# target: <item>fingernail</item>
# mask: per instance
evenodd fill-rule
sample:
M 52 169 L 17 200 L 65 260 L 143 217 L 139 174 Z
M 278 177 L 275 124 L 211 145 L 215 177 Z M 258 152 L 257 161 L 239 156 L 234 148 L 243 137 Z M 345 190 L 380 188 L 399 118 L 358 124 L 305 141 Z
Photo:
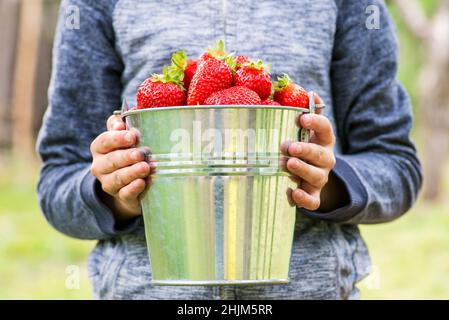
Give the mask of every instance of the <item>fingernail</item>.
M 302 149 L 302 148 L 301 144 L 297 143 L 296 143 L 292 146 L 293 150 L 293 154 L 294 153 L 296 154 L 301 153 Z
M 312 120 L 310 115 L 306 114 L 307 115 L 303 115 L 302 120 L 303 124 L 307 126 L 310 125 L 310 124 Z
M 301 190 L 299 189 L 296 190 L 298 191 L 294 191 L 295 197 L 298 199 L 296 200 L 301 200 L 303 198 L 303 194 Z
M 132 160 L 137 161 L 139 161 L 142 157 L 142 152 L 138 151 L 133 151 L 131 155 Z
M 291 141 L 286 141 L 282 143 L 281 146 L 281 151 L 285 150 L 286 153 L 288 153 L 288 151 L 292 143 Z
M 134 137 L 132 133 L 128 132 L 127 132 L 124 137 L 125 141 L 125 142 L 130 143 L 134 142 Z
M 291 158 L 292 160 L 290 166 L 295 169 L 299 168 L 299 160 L 295 158 Z
M 294 163 L 295 163 L 295 167 L 298 168 L 300 167 L 300 161 L 299 160 L 295 158 Z
M 137 139 L 137 141 L 140 141 L 141 136 L 140 131 L 134 128 L 132 128 L 131 127 L 130 132 L 132 132 L 132 134 L 134 134 Z
M 146 163 L 141 163 L 140 165 L 141 171 L 147 171 L 152 167 L 150 166 Z

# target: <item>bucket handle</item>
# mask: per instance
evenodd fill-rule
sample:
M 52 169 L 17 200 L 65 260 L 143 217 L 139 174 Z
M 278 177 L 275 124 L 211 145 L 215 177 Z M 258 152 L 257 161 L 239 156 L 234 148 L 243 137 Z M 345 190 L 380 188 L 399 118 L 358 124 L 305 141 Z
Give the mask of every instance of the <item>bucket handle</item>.
M 126 100 L 127 99 L 123 99 L 122 105 L 120 110 L 117 110 L 113 111 L 113 115 L 116 116 L 121 116 L 123 121 L 124 121 L 127 128 L 128 130 L 128 127 L 126 121 L 126 117 L 124 116 L 125 112 L 129 111 L 129 106 Z
M 309 95 L 309 113 L 311 114 L 315 114 L 317 109 L 322 109 L 326 106 L 323 104 L 315 104 L 315 92 L 310 90 Z M 299 134 L 299 141 L 304 142 L 308 143 L 310 139 L 310 130 L 303 128 L 301 128 Z

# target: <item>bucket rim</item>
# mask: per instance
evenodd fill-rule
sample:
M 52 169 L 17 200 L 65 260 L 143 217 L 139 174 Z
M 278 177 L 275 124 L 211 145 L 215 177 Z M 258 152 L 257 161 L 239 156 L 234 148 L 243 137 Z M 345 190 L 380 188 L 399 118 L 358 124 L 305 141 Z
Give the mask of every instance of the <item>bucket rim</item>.
M 126 117 L 130 115 L 142 113 L 147 112 L 153 112 L 169 110 L 199 110 L 203 109 L 207 110 L 216 109 L 261 109 L 284 110 L 288 110 L 305 113 L 309 112 L 309 109 L 305 108 L 285 106 L 256 105 L 201 105 L 199 106 L 185 106 L 163 107 L 153 108 L 137 109 L 133 109 L 122 113 L 122 117 Z M 324 108 L 324 105 L 317 105 L 316 108 Z

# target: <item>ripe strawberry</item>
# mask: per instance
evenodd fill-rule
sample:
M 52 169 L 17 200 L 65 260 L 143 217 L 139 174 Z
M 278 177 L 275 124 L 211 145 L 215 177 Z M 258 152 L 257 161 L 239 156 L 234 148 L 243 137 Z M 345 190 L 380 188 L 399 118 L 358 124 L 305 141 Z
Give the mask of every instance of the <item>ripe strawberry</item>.
M 236 71 L 234 78 L 234 86 L 244 86 L 254 91 L 259 95 L 261 99 L 265 99 L 269 97 L 271 93 L 271 77 L 267 71 L 267 67 L 264 66 L 261 60 L 256 61 L 258 62 L 252 62 L 244 64 L 241 68 Z
M 184 72 L 184 77 L 183 84 L 185 89 L 188 90 L 190 83 L 193 77 L 197 70 L 198 62 L 197 60 L 188 60 L 187 65 Z
M 265 105 L 280 106 L 281 104 L 269 98 L 268 98 L 264 100 L 262 100 L 261 105 Z
M 213 59 L 212 55 L 211 55 L 207 52 L 202 53 L 199 57 L 198 60 L 199 64 L 200 63 L 207 60 Z
M 231 69 L 224 61 L 216 59 L 209 59 L 200 63 L 197 70 L 191 81 L 188 92 L 187 103 L 189 105 L 201 105 L 212 93 L 229 88 L 232 84 L 232 73 Z
M 186 104 L 186 97 L 181 84 L 178 79 L 169 74 L 168 68 L 164 66 L 163 74 L 154 74 L 140 85 L 137 92 L 137 105 L 136 109 L 153 108 L 173 106 L 181 106 Z
M 240 69 L 243 65 L 250 62 L 250 58 L 247 56 L 242 55 L 238 55 L 234 57 L 234 59 L 236 63 L 236 70 Z
M 209 97 L 205 100 L 204 104 L 207 105 L 261 105 L 261 100 L 257 93 L 245 87 L 239 86 L 235 86 L 230 88 L 220 91 L 214 93 Z
M 274 96 L 274 100 L 280 103 L 281 105 L 286 106 L 298 107 L 305 108 L 309 108 L 309 97 L 308 93 L 305 89 L 298 85 L 293 82 L 287 74 L 281 77 L 278 77 L 278 81 L 274 82 L 274 90 L 275 88 Z

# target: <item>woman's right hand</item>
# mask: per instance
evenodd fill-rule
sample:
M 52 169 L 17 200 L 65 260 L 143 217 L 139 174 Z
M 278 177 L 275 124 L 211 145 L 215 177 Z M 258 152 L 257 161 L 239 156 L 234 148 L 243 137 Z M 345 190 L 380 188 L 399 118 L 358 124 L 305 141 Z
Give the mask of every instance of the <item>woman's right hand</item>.
M 117 115 L 112 115 L 107 122 L 107 127 L 108 131 L 102 133 L 91 143 L 91 151 L 93 158 L 91 169 L 92 174 L 100 181 L 103 192 L 100 192 L 102 200 L 113 212 L 118 222 L 124 222 L 142 214 L 140 204 L 139 196 L 151 182 L 151 174 L 154 168 L 154 163 L 149 161 L 150 151 L 144 148 L 136 148 L 139 138 L 137 132 L 130 130 L 126 130 L 126 126 L 121 117 Z

